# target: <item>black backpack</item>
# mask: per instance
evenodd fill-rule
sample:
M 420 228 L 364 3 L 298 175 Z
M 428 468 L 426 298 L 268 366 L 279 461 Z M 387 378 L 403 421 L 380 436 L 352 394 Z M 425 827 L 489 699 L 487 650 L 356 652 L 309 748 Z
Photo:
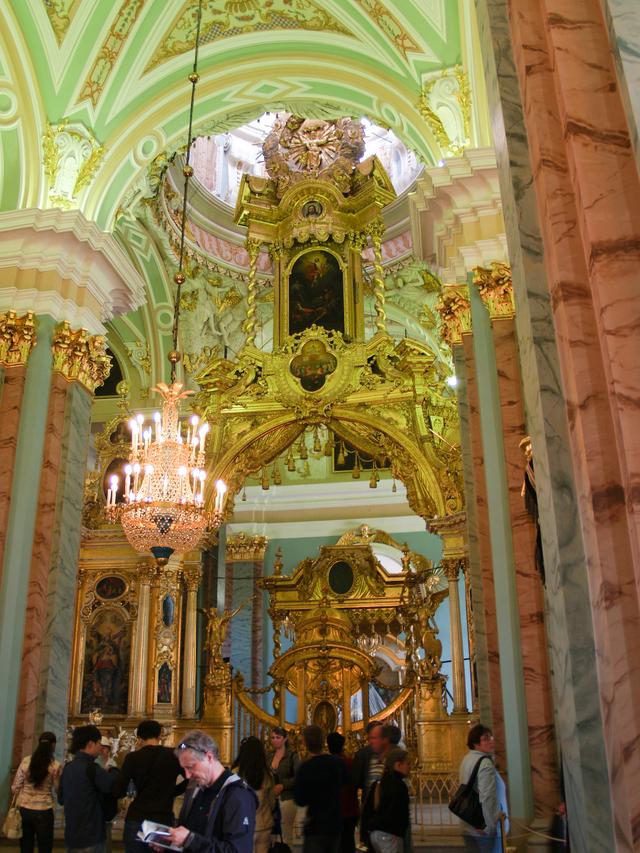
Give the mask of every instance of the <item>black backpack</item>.
M 118 800 L 110 793 L 105 793 L 96 788 L 103 815 L 104 822 L 111 822 L 117 814 L 118 810 Z M 94 761 L 90 761 L 87 767 L 87 775 L 95 788 L 96 766 Z M 114 767 L 113 771 L 106 771 L 115 773 L 117 772 Z

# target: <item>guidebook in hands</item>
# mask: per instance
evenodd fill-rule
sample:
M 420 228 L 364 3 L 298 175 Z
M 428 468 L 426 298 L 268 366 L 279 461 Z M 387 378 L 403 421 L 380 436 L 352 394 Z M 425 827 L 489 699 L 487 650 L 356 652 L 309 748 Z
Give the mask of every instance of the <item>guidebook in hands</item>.
M 171 832 L 170 827 L 144 819 L 137 837 L 143 842 L 147 844 L 151 844 L 171 850 L 182 851 L 183 847 L 179 845 L 173 845 L 171 842 Z

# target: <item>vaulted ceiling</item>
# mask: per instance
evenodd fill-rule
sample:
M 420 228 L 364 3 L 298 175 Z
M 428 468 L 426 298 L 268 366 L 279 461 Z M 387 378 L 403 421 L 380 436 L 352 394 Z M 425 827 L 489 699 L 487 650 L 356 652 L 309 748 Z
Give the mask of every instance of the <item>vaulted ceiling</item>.
M 45 205 L 41 140 L 48 123 L 81 123 L 103 148 L 100 164 L 80 206 L 84 214 L 110 231 L 119 204 L 128 187 L 160 152 L 180 144 L 186 125 L 197 3 L 189 0 L 0 0 L 0 130 L 3 148 L 1 209 Z M 471 0 L 304 0 L 203 0 L 199 87 L 196 106 L 196 127 L 213 132 L 234 127 L 270 108 L 289 108 L 304 112 L 365 115 L 390 128 L 428 162 L 437 162 L 441 146 L 433 129 L 417 107 L 427 79 L 464 61 L 472 43 L 469 21 Z

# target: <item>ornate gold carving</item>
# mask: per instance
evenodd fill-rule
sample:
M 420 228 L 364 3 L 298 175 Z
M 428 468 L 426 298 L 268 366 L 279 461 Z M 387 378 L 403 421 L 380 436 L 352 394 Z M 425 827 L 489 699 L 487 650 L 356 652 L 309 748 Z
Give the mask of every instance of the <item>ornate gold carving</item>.
M 70 125 L 64 121 L 56 125 L 48 124 L 43 140 L 43 166 L 49 185 L 49 201 L 54 205 L 70 209 L 77 203 L 77 196 L 93 177 L 104 155 L 104 148 L 82 124 L 77 123 Z
M 367 229 L 372 239 L 374 254 L 374 303 L 376 314 L 376 318 L 375 322 L 378 333 L 386 334 L 385 289 L 384 273 L 382 265 L 382 238 L 384 231 L 384 224 L 380 222 L 372 223 Z
M 255 340 L 256 314 L 256 286 L 257 264 L 260 247 L 260 241 L 248 238 L 246 242 L 246 247 L 249 255 L 250 267 L 249 265 L 247 300 L 247 314 L 244 326 L 244 331 L 246 336 L 245 343 L 245 347 L 249 347 L 253 346 Z
M 70 25 L 73 15 L 78 7 L 76 0 L 44 0 L 44 6 L 57 40 L 58 45 L 60 45 Z
M 453 68 L 445 69 L 438 75 L 430 78 L 423 86 L 417 106 L 445 155 L 459 157 L 469 144 L 471 136 L 471 92 L 467 74 L 462 66 L 458 65 Z
M 352 174 L 364 151 L 364 128 L 360 122 L 349 118 L 341 118 L 333 120 L 308 119 L 284 113 L 280 115 L 263 144 L 263 151 L 267 172 L 276 183 L 277 196 L 281 197 L 287 189 L 296 182 L 307 181 L 311 178 L 332 182 L 343 192 L 350 192 L 352 185 Z
M 243 602 L 240 606 L 233 611 L 229 609 L 225 609 L 222 615 L 218 614 L 217 607 L 210 607 L 205 611 L 206 619 L 206 634 L 204 646 L 209 655 L 208 673 L 212 675 L 224 668 L 225 664 L 222 657 L 222 648 L 225 641 L 229 623 L 234 616 L 243 608 L 246 602 Z
M 109 373 L 112 359 L 106 353 L 106 339 L 101 336 L 91 336 L 84 328 L 74 332 L 66 320 L 57 327 L 52 341 L 53 363 L 53 370 L 62 374 L 70 381 L 77 381 L 93 393 L 98 386 L 102 384 Z
M 492 262 L 490 269 L 477 267 L 473 271 L 473 282 L 477 286 L 480 295 L 489 312 L 491 319 L 502 318 L 512 318 L 515 313 L 511 273 L 511 269 L 508 264 L 501 262 Z
M 441 320 L 441 336 L 451 347 L 462 342 L 462 335 L 471 331 L 471 308 L 466 285 L 445 285 L 441 296 L 436 306 Z
M 95 60 L 83 86 L 77 101 L 79 103 L 86 99 L 90 100 L 93 106 L 95 107 L 133 26 L 138 18 L 144 4 L 144 0 L 124 0 L 111 25 L 105 40 L 95 56 Z
M 188 591 L 198 591 L 202 578 L 202 568 L 198 565 L 183 565 L 182 572 L 185 585 Z
M 460 560 L 453 558 L 442 558 L 440 563 L 448 580 L 453 582 L 457 582 L 460 570 Z
M 384 5 L 380 0 L 358 0 L 359 4 L 369 15 L 376 24 L 392 42 L 396 48 L 406 60 L 408 52 L 420 52 L 419 46 L 398 20 Z
M 311 0 L 296 0 L 295 4 L 287 0 L 270 0 L 269 4 L 260 0 L 227 0 L 223 3 L 208 0 L 203 4 L 200 42 L 204 45 L 247 32 L 277 30 L 303 30 L 339 33 L 346 35 L 353 35 L 340 21 L 325 10 L 322 3 Z M 195 24 L 191 0 L 185 0 L 180 10 L 146 68 L 145 73 L 165 61 L 192 49 L 195 38 L 194 28 Z
M 33 312 L 28 312 L 19 318 L 13 310 L 0 314 L 0 364 L 7 366 L 25 365 L 36 342 L 36 326 Z
M 264 558 L 268 542 L 268 537 L 256 535 L 252 536 L 247 536 L 243 531 L 236 535 L 228 536 L 226 541 L 225 558 L 227 562 L 248 562 L 265 559 Z

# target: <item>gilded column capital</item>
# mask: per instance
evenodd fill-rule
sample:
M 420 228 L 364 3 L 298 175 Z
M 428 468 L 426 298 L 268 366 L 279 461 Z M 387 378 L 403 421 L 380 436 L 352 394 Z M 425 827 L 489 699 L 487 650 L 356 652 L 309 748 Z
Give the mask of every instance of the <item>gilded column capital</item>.
M 451 581 L 456 582 L 459 576 L 460 564 L 460 559 L 456 558 L 442 558 L 440 563 L 448 580 Z
M 15 311 L 10 310 L 5 313 L 0 314 L 0 364 L 7 366 L 25 365 L 36 342 L 36 325 L 33 311 L 19 317 Z
M 226 558 L 228 562 L 249 562 L 264 559 L 265 554 L 268 541 L 267 537 L 258 535 L 248 536 L 243 532 L 233 536 L 228 536 L 226 542 Z
M 470 333 L 472 329 L 471 324 L 471 308 L 467 284 L 457 284 L 455 285 L 445 285 L 441 295 L 436 305 L 436 309 L 441 319 L 441 333 L 444 340 L 452 347 L 462 342 L 462 335 Z
M 155 566 L 146 560 L 143 560 L 137 563 L 136 567 L 137 577 L 140 584 L 150 584 L 155 576 L 156 572 Z
M 502 318 L 513 318 L 515 311 L 512 283 L 511 268 L 507 263 L 493 261 L 490 268 L 476 267 L 473 271 L 473 282 L 477 287 L 480 295 L 489 312 L 491 319 Z
M 348 234 L 349 243 L 353 250 L 361 254 L 367 246 L 368 242 L 368 234 L 364 231 L 350 231 Z
M 192 566 L 183 566 L 182 570 L 182 574 L 186 587 L 188 591 L 198 591 L 202 577 L 202 568 L 198 565 L 194 565 Z
M 84 328 L 73 332 L 68 321 L 63 321 L 56 329 L 52 342 L 53 364 L 53 371 L 61 373 L 68 381 L 77 381 L 93 393 L 98 386 L 102 385 L 109 373 L 111 365 L 111 358 L 106 353 L 106 339 L 100 335 L 91 336 Z

